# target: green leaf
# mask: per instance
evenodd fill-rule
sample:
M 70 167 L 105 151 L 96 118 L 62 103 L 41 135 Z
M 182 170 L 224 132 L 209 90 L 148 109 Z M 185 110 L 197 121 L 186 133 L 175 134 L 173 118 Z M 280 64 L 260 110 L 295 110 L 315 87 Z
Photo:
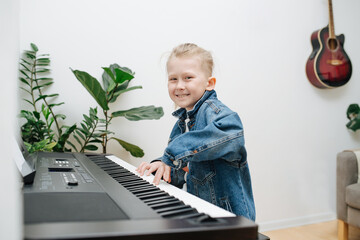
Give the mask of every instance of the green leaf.
M 69 141 L 66 141 L 66 143 L 70 145 L 77 153 L 78 151 L 75 145 Z
M 49 80 L 53 80 L 53 78 L 48 78 L 44 77 L 42 78 L 38 78 L 35 80 L 40 81 L 41 80 L 42 81 Z
M 117 83 L 122 84 L 124 81 L 129 80 L 129 81 L 133 79 L 134 77 L 134 76 L 126 71 L 120 67 L 121 68 L 118 68 L 114 69 L 116 78 L 115 79 L 114 81 Z
M 66 116 L 63 114 L 56 114 L 55 117 L 56 119 L 61 118 L 62 120 L 66 119 Z
M 83 131 L 85 130 L 78 128 L 76 132 L 78 136 L 80 136 L 83 141 L 86 141 L 86 137 L 83 135 L 86 135 L 86 132 Z
M 346 114 L 348 119 L 350 120 L 346 125 L 347 128 L 353 130 L 351 131 L 355 131 L 359 129 L 360 129 L 360 108 L 358 104 L 350 104 L 347 110 L 347 112 Z
M 31 94 L 31 92 L 23 87 L 20 87 L 20 89 L 21 89 L 30 94 Z M 25 99 L 24 98 L 24 100 L 25 100 Z
M 63 102 L 59 103 L 55 104 L 56 103 L 52 104 L 48 104 L 49 107 L 51 108 L 57 106 L 63 105 L 65 103 Z
M 132 78 L 133 78 L 134 74 L 129 68 L 119 66 L 118 64 L 114 63 L 115 64 L 111 64 L 108 68 L 103 68 L 104 70 L 102 77 L 104 89 L 108 91 L 106 92 L 111 92 L 116 85 L 115 83 L 121 84 L 121 82 L 124 82 L 127 78 L 129 82 Z M 125 72 L 123 73 L 118 73 L 121 75 L 117 75 L 115 69 L 120 69 L 116 71 Z M 129 77 L 125 76 L 129 75 Z
M 137 89 L 142 89 L 142 86 L 135 86 L 133 87 L 127 88 L 123 90 L 116 91 L 113 96 L 113 98 L 108 102 L 114 102 L 117 98 L 120 95 L 126 92 L 131 91 Z
M 47 151 L 51 151 L 57 144 L 57 142 L 52 142 L 50 143 L 45 145 L 43 149 L 43 150 Z
M 41 64 L 50 63 L 50 58 L 38 58 L 37 61 L 37 63 L 43 63 Z
M 157 107 L 150 105 L 152 106 L 144 106 L 136 108 L 129 109 L 129 110 L 113 112 L 111 116 L 114 117 L 120 117 L 120 116 L 124 117 L 129 120 L 134 121 L 143 120 L 147 119 L 148 120 L 156 119 L 160 119 L 164 114 L 162 107 Z
M 30 79 L 30 78 L 27 73 L 23 70 L 20 70 L 21 73 L 29 79 Z
M 24 67 L 26 70 L 30 72 L 30 70 L 25 64 L 21 63 L 19 64 Z
M 141 148 L 137 146 L 124 141 L 120 139 L 116 138 L 112 137 L 114 138 L 109 138 L 116 140 L 125 150 L 129 151 L 132 156 L 137 157 L 142 157 L 144 156 L 144 152 Z
M 42 68 L 40 69 L 36 69 L 36 73 L 46 73 L 52 71 L 50 69 Z
M 30 44 L 33 51 L 36 52 L 38 51 L 38 47 L 33 43 Z
M 101 87 L 100 83 L 93 77 L 87 73 L 82 71 L 74 70 L 72 70 L 72 71 L 76 77 L 82 84 L 93 97 L 103 110 L 109 110 L 109 108 L 106 99 L 106 94 L 104 90 Z
M 25 51 L 25 53 L 24 53 L 27 58 L 28 56 L 28 58 L 33 60 L 36 59 L 36 56 L 34 52 L 29 51 Z
M 92 121 L 87 115 L 83 114 L 83 116 L 85 120 L 85 122 L 86 122 L 88 126 L 92 127 Z
M 39 89 L 50 85 L 54 83 L 52 82 L 47 82 L 47 83 L 40 85 L 34 87 L 33 90 Z
M 32 105 L 34 104 L 30 101 L 26 99 L 22 99 L 27 102 L 31 105 Z
M 104 67 L 103 68 L 106 74 L 108 74 L 108 75 L 115 83 L 115 77 L 110 68 Z
M 35 111 L 33 111 L 33 116 L 34 114 L 35 118 L 39 120 L 40 118 L 40 113 Z
M 65 148 L 65 144 L 70 136 L 76 129 L 76 124 L 75 124 L 70 127 L 66 129 L 66 130 L 59 138 L 58 142 L 55 147 L 56 151 L 63 152 L 64 152 Z
M 77 142 L 81 145 L 82 145 L 82 143 L 78 137 L 76 137 L 78 136 L 74 134 L 73 136 Z M 78 130 L 76 133 L 79 134 Z
M 22 58 L 21 57 L 21 61 L 22 61 L 28 65 L 31 66 L 29 65 L 33 65 L 31 63 Z
M 95 151 L 99 148 L 98 147 L 94 145 L 89 144 L 84 147 L 86 150 Z

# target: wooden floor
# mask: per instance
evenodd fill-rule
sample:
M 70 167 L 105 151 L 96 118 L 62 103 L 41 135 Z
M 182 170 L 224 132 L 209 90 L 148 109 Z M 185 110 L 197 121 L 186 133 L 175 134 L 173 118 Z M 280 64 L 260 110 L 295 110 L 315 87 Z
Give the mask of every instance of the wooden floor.
M 337 220 L 332 221 L 320 223 L 284 229 L 265 232 L 262 232 L 272 240 L 337 240 Z M 350 226 L 349 229 L 349 240 L 360 240 L 360 229 Z

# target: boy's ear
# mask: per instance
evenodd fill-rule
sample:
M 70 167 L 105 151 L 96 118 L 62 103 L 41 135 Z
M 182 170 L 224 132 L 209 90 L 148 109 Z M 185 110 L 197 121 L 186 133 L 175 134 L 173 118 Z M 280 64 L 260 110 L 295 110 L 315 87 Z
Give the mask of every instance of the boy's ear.
M 210 91 L 214 89 L 215 87 L 216 82 L 216 78 L 214 77 L 210 77 L 208 80 L 208 84 L 206 88 L 207 91 Z

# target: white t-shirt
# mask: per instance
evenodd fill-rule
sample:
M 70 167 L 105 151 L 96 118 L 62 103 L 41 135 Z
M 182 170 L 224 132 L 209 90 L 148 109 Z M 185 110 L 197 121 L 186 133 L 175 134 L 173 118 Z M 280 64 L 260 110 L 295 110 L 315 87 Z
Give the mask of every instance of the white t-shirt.
M 188 172 L 185 172 L 184 178 L 185 180 L 185 182 L 182 189 L 185 191 L 187 191 L 187 187 L 186 180 Z M 185 119 L 185 123 L 186 129 L 185 127 L 185 132 L 188 132 L 189 131 L 188 124 L 190 120 L 191 119 L 186 118 L 188 119 Z M 188 168 L 189 164 L 189 162 L 187 165 Z

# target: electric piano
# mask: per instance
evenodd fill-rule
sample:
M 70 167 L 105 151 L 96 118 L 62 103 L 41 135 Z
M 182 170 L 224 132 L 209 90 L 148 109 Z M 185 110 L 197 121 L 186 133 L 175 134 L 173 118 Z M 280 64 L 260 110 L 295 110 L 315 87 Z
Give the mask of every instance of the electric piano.
M 162 181 L 158 186 L 152 184 L 153 176 L 139 176 L 132 165 L 112 155 L 69 153 L 38 153 L 36 159 L 36 173 L 32 184 L 23 184 L 24 212 L 24 239 L 132 239 L 147 240 L 154 239 L 158 240 L 167 239 L 198 239 L 242 239 L 247 240 L 268 239 L 266 236 L 259 234 L 257 224 L 245 218 L 233 214 Z

